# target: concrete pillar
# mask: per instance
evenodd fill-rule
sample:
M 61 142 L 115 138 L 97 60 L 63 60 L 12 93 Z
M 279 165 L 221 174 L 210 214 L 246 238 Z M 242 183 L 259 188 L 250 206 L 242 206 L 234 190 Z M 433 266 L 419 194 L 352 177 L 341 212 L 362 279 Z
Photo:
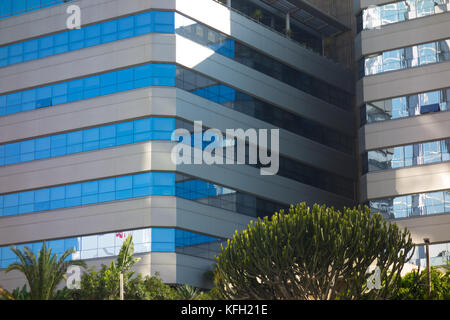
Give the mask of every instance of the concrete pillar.
M 231 8 L 231 1 L 233 0 L 227 0 L 227 2 L 226 3 L 229 8 Z

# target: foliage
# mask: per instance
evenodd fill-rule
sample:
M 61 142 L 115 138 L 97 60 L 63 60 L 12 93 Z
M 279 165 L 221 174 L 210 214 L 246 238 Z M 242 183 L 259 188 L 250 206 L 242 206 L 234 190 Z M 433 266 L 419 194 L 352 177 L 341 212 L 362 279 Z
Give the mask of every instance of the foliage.
M 148 295 L 146 299 L 151 300 L 171 300 L 175 299 L 175 290 L 169 286 L 164 283 L 160 277 L 159 273 L 156 273 L 155 276 L 146 276 L 144 282 L 146 291 Z
M 256 10 L 252 13 L 251 17 L 256 20 L 259 21 L 262 19 L 263 15 L 263 13 L 261 9 L 254 9 Z
M 116 262 L 112 261 L 109 267 L 103 264 L 98 272 L 95 267 L 89 268 L 88 272 L 84 273 L 81 278 L 80 290 L 72 290 L 72 299 L 95 300 L 116 300 L 120 298 L 120 292 L 119 283 L 120 273 L 124 274 L 124 300 L 153 300 L 172 299 L 174 296 L 174 290 L 167 285 L 159 278 L 159 273 L 151 277 L 147 275 L 144 279 L 141 274 L 134 276 L 134 272 L 129 270 L 141 259 L 133 257 L 134 247 L 131 235 L 124 242 L 117 258 Z
M 31 300 L 31 294 L 27 289 L 26 283 L 22 288 L 15 288 L 12 293 L 13 299 L 16 300 Z
M 135 274 L 129 269 L 141 259 L 133 257 L 134 249 L 134 245 L 132 241 L 132 236 L 128 236 L 123 243 L 116 261 L 111 261 L 109 268 L 105 265 L 102 266 L 100 271 L 96 271 L 95 267 L 90 267 L 88 272 L 84 273 L 81 278 L 80 289 L 72 291 L 72 297 L 76 299 L 100 300 L 115 300 L 120 298 L 120 288 L 119 284 L 120 274 L 123 273 L 124 277 L 124 291 L 130 284 L 131 277 Z
M 398 292 L 394 299 L 409 300 L 422 300 L 426 299 L 435 300 L 450 300 L 450 269 L 443 273 L 433 266 L 430 273 L 431 277 L 431 296 L 428 295 L 427 276 L 427 270 L 420 271 L 414 271 L 405 275 L 402 279 L 399 291 Z
M 250 223 L 246 230 L 235 234 L 222 249 L 220 255 L 216 258 L 217 264 L 215 283 L 221 296 L 226 299 L 357 299 L 364 297 L 370 299 L 389 298 L 394 295 L 401 280 L 399 275 L 405 262 L 409 260 L 414 248 L 409 231 L 402 231 L 395 223 L 387 223 L 379 213 L 372 215 L 368 207 L 346 208 L 341 212 L 324 206 L 314 205 L 312 209 L 301 203 L 295 207 L 291 206 L 287 215 L 283 211 L 276 213 L 270 220 L 266 217 Z M 368 267 L 375 262 L 381 271 L 382 289 L 368 292 L 367 279 L 375 272 L 367 273 Z
M 0 300 L 30 300 L 31 298 L 30 294 L 27 289 L 26 284 L 21 288 L 17 288 L 10 292 L 0 286 Z
M 52 255 L 52 248 L 48 249 L 44 240 L 41 250 L 38 253 L 37 260 L 35 255 L 28 247 L 24 247 L 23 251 L 15 247 L 11 247 L 11 249 L 19 259 L 19 262 L 13 263 L 6 268 L 5 272 L 7 273 L 13 270 L 16 270 L 24 274 L 30 288 L 30 298 L 33 300 L 52 300 L 55 294 L 57 285 L 64 279 L 69 266 L 74 265 L 85 267 L 85 263 L 82 261 L 65 261 L 74 251 L 73 249 L 66 250 L 59 259 L 57 254 Z M 21 292 L 25 292 L 27 290 L 23 288 Z
M 176 296 L 178 300 L 197 300 L 200 298 L 201 292 L 197 289 L 191 286 L 187 285 L 182 285 L 184 286 L 179 286 L 176 290 Z

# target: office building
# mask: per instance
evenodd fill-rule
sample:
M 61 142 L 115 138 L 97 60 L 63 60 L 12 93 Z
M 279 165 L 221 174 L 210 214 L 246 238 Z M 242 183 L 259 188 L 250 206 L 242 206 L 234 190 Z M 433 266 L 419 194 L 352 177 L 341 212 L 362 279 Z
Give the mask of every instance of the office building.
M 356 84 L 356 104 L 360 111 L 359 150 L 361 161 L 360 202 L 369 204 L 373 210 L 382 212 L 386 218 L 410 230 L 414 241 L 418 245 L 413 262 L 424 267 L 425 261 L 424 238 L 431 241 L 431 264 L 440 265 L 448 261 L 450 246 L 450 141 L 450 80 L 450 2 L 446 0 L 368 1 L 370 0 L 355 1 L 355 14 L 357 22 L 357 35 L 355 39 L 355 58 L 358 63 L 358 80 Z
M 0 13 L 0 269 L 16 260 L 9 245 L 28 246 L 36 253 L 45 240 L 56 254 L 74 247 L 73 259 L 80 259 L 97 266 L 115 258 L 125 237 L 132 233 L 136 252 L 142 259 L 135 269 L 144 274 L 159 272 L 164 281 L 172 284 L 185 283 L 200 287 L 209 285 L 203 274 L 211 267 L 222 242 L 247 225 L 249 221 L 301 201 L 331 205 L 339 208 L 357 203 L 357 153 L 354 105 L 354 74 L 351 64 L 353 50 L 341 45 L 340 38 L 352 42 L 351 27 L 326 10 L 301 0 L 260 1 L 238 0 L 218 2 L 211 0 L 80 0 L 76 1 L 24 0 L 1 0 Z M 193 121 L 201 121 L 204 128 L 229 129 L 279 129 L 279 170 L 277 175 L 260 175 L 261 164 L 221 165 L 176 165 L 170 158 L 175 143 L 171 136 L 176 128 L 193 131 Z M 20 274 L 0 272 L 0 283 L 8 290 L 25 283 Z M 81 29 L 67 29 L 70 16 L 66 10 L 71 4 L 80 7 Z M 350 3 L 345 8 L 352 14 Z

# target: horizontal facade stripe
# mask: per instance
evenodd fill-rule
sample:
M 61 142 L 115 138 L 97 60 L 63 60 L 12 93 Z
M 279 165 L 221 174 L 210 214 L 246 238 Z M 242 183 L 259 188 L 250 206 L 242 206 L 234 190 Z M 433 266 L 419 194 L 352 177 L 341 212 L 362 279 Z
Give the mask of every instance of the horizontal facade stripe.
M 247 215 L 252 217 L 270 215 L 275 211 L 288 206 L 258 198 L 252 195 L 221 186 L 198 179 L 171 172 L 146 172 L 137 174 L 64 185 L 8 194 L 0 195 L 0 217 L 30 213 L 36 213 L 51 210 L 96 204 L 107 202 L 155 195 L 166 196 L 175 196 Z
M 335 149 L 351 154 L 353 150 L 353 138 L 309 119 L 299 116 L 256 98 L 191 70 L 170 64 L 160 64 L 152 63 L 79 79 L 8 94 L 0 96 L 0 116 L 68 103 L 81 100 L 148 86 L 175 86 L 232 109 L 241 112 Z
M 140 66 L 132 67 L 116 71 L 108 72 L 83 78 L 40 87 L 33 89 L 26 90 L 0 96 L 0 116 L 64 104 L 87 99 L 149 86 L 175 86 L 175 74 L 176 66 L 172 64 L 146 64 Z
M 405 96 L 371 102 L 370 102 L 360 108 L 360 122 L 361 126 L 367 124 L 396 119 L 405 118 L 438 112 L 448 111 L 450 108 L 450 89 L 448 88 L 426 92 Z
M 430 16 L 450 11 L 450 3 L 441 3 L 434 0 L 407 0 L 405 1 L 400 1 L 382 5 L 374 6 L 362 10 L 357 17 L 357 32 L 361 32 L 363 30 L 375 29 L 387 25 L 412 20 L 423 17 Z
M 62 255 L 65 251 L 71 249 L 75 251 L 66 260 L 82 260 L 111 257 L 117 256 L 125 239 L 129 236 L 133 238 L 134 252 L 136 254 L 155 252 L 175 252 L 213 260 L 213 258 L 220 252 L 220 245 L 224 240 L 218 238 L 173 228 L 145 228 L 143 229 L 131 230 L 92 235 L 83 236 L 46 241 L 46 247 L 52 250 L 52 254 Z M 10 248 L 13 247 L 20 249 L 27 247 L 37 256 L 39 251 L 43 246 L 43 242 L 33 242 L 35 243 L 22 244 L 15 246 L 8 246 L 0 247 L 0 269 L 7 268 L 11 263 L 18 262 L 18 258 Z
M 39 138 L 26 140 L 14 143 L 0 145 L 0 166 L 62 156 L 76 153 L 102 149 L 117 146 L 145 141 L 156 140 L 165 140 L 170 141 L 172 133 L 175 129 L 175 118 L 164 118 L 152 117 L 92 128 Z
M 416 67 L 444 62 L 450 60 L 450 39 L 443 39 L 443 40 L 425 43 L 407 47 L 382 52 L 382 53 L 361 59 L 358 64 L 358 74 L 360 79 L 366 76 L 374 75 L 392 71 L 414 68 Z
M 150 11 L 131 16 L 95 24 L 77 29 L 61 32 L 55 34 L 0 47 L 0 67 L 4 67 L 68 52 L 98 45 L 114 41 L 151 33 L 174 33 L 174 12 L 158 11 Z
M 363 174 L 369 172 L 415 166 L 438 163 L 450 161 L 450 139 L 427 142 L 416 144 L 376 150 L 368 151 L 362 158 Z
M 23 14 L 29 12 L 42 9 L 53 6 L 65 3 L 71 2 L 74 0 L 2 0 L 0 3 L 0 19 L 8 18 L 9 17 Z
M 381 212 L 386 219 L 392 219 L 409 218 L 421 216 L 445 213 L 450 212 L 450 190 L 445 191 L 431 192 L 400 196 L 374 200 L 370 200 L 368 204 L 372 211 L 373 212 Z
M 294 87 L 315 97 L 348 111 L 353 110 L 353 96 L 349 93 L 315 77 L 304 72 L 302 72 L 284 63 L 279 61 L 268 55 L 250 47 L 250 46 L 223 33 L 214 30 L 203 24 L 199 23 L 176 12 L 175 17 L 175 32 L 179 35 L 211 49 L 215 52 L 267 75 Z

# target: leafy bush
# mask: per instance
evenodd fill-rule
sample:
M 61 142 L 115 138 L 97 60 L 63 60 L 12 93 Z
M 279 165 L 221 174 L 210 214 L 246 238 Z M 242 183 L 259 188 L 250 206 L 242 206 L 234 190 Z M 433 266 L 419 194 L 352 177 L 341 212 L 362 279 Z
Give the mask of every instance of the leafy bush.
M 409 300 L 422 300 L 426 299 L 435 300 L 450 300 L 450 270 L 447 270 L 445 273 L 440 271 L 436 268 L 432 266 L 431 271 L 431 296 L 428 295 L 427 276 L 427 270 L 422 270 L 422 272 L 414 271 L 405 275 L 402 279 L 399 291 L 398 292 L 394 299 Z

